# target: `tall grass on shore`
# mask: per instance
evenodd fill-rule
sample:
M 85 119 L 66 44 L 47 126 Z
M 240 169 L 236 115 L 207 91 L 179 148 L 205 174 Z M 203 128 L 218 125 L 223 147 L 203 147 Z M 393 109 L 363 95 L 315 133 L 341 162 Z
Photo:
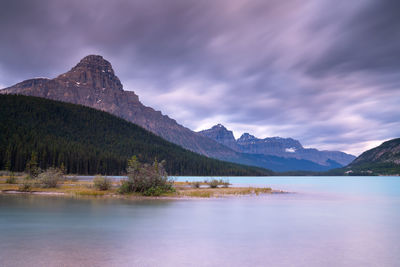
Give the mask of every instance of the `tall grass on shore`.
M 13 172 L 11 172 L 8 177 L 7 177 L 5 182 L 8 184 L 16 184 L 17 182 L 17 180 Z
M 104 191 L 109 190 L 112 186 L 112 180 L 110 178 L 104 177 L 100 175 L 97 175 L 93 180 L 93 184 L 95 188 L 101 191 Z

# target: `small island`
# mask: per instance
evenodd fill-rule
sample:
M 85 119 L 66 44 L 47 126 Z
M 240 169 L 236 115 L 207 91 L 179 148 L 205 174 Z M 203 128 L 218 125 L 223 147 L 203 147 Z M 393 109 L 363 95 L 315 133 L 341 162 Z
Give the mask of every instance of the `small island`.
M 40 171 L 34 162 L 30 162 L 27 167 L 27 174 L 23 173 L 15 174 L 11 172 L 5 172 L 0 178 L 0 193 L 17 194 L 22 193 L 36 195 L 75 196 L 105 197 L 138 199 L 149 198 L 174 198 L 178 199 L 193 198 L 206 198 L 266 194 L 285 193 L 279 190 L 274 190 L 269 187 L 230 187 L 229 180 L 218 179 L 190 182 L 178 182 L 169 177 L 164 168 L 165 161 L 159 162 L 156 159 L 152 164 L 140 163 L 134 155 L 128 160 L 127 179 L 116 180 L 105 176 L 97 175 L 91 180 L 80 180 L 75 176 L 66 176 L 62 168 L 50 168 L 45 171 Z

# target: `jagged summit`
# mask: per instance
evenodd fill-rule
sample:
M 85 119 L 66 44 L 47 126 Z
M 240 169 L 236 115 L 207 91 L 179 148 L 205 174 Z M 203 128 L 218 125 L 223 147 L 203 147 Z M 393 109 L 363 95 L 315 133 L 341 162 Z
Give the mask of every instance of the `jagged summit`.
M 237 150 L 236 145 L 236 141 L 234 137 L 233 132 L 228 130 L 227 129 L 226 127 L 219 123 L 211 128 L 212 129 L 205 130 L 198 132 L 202 135 L 217 141 L 217 142 L 222 144 L 234 150 Z
M 85 57 L 74 67 L 69 71 L 57 77 L 60 80 L 65 83 L 69 83 L 74 82 L 79 87 L 84 87 L 93 89 L 98 90 L 117 90 L 122 91 L 123 87 L 118 77 L 114 73 L 111 63 L 106 60 L 101 56 L 97 55 L 90 55 Z
M 254 136 L 248 133 L 243 133 L 237 141 L 238 143 L 247 142 L 253 140 L 254 140 L 258 139 Z
M 80 61 L 76 66 L 72 68 L 72 71 L 75 70 L 83 68 L 96 70 L 97 69 L 101 70 L 102 71 L 109 72 L 114 75 L 114 72 L 111 63 L 103 58 L 102 56 L 98 55 L 89 55 L 80 60 Z
M 106 64 L 111 65 L 110 62 L 104 59 L 103 56 L 99 55 L 91 54 L 92 55 L 88 55 L 81 59 L 78 65 L 84 63 L 90 63 L 97 64 L 95 63 Z
M 212 129 L 225 129 L 226 131 L 226 127 L 220 123 L 218 123 L 218 124 L 212 127 Z

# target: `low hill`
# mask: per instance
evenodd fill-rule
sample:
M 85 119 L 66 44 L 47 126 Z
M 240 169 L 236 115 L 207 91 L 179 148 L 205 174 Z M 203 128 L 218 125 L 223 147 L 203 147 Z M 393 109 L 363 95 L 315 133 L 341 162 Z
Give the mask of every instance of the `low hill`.
M 108 113 L 84 106 L 55 101 L 42 98 L 17 95 L 0 95 L 0 169 L 4 169 L 6 165 L 10 163 L 12 171 L 23 171 L 33 152 L 38 153 L 38 160 L 41 168 L 45 169 L 51 166 L 59 166 L 64 165 L 69 173 L 90 174 L 120 174 L 124 172 L 127 158 L 136 154 L 141 161 L 150 162 L 156 158 L 160 160 L 166 160 L 166 170 L 172 175 L 271 175 L 272 171 L 260 168 L 241 165 L 208 158 L 177 146 L 134 124 Z
M 363 153 L 358 157 L 349 165 L 345 169 L 347 173 L 359 173 L 379 175 L 391 175 L 400 174 L 400 138 L 396 138 L 385 142 L 379 146 Z

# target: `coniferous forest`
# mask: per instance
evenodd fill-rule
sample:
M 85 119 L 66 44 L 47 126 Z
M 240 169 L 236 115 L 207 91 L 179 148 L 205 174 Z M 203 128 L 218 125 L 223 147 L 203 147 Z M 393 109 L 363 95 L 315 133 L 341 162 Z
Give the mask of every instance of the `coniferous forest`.
M 264 169 L 215 160 L 186 150 L 159 137 L 136 125 L 108 113 L 82 106 L 39 98 L 17 95 L 0 95 L 0 169 L 8 169 L 12 171 L 24 171 L 32 156 L 36 158 L 38 165 L 42 170 L 51 167 L 64 167 L 67 173 L 80 174 L 101 174 L 116 175 L 125 173 L 128 159 L 135 154 L 141 162 L 151 162 L 155 160 L 166 160 L 166 170 L 171 175 L 272 175 L 271 171 Z

